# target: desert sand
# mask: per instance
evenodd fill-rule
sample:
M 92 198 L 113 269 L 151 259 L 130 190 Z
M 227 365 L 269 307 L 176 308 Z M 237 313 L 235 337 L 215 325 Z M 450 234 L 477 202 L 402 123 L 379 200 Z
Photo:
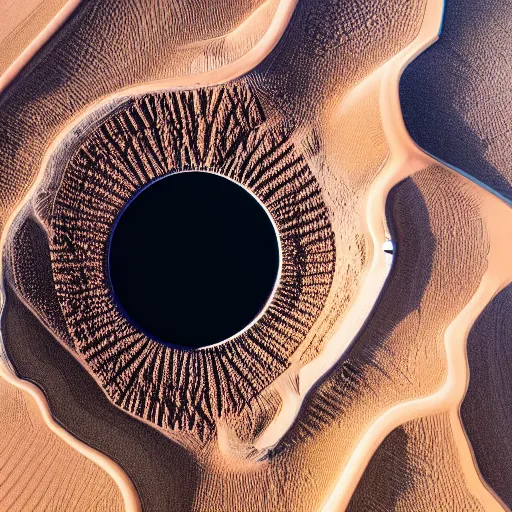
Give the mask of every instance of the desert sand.
M 510 369 L 510 334 L 509 324 L 510 298 L 511 286 L 509 285 L 489 302 L 469 333 L 467 344 L 470 378 L 467 393 L 461 408 L 461 417 L 481 472 L 483 476 L 509 508 L 512 506 L 511 490 L 509 485 L 512 469 L 510 463 L 511 457 L 508 431 L 503 428 L 510 416 L 510 387 L 502 384 L 509 381 Z
M 14 78 L 21 68 L 36 53 L 67 17 L 78 5 L 78 1 L 54 0 L 36 0 L 21 2 L 5 0 L 0 7 L 0 18 L 2 22 L 0 30 L 0 48 L 1 52 L 0 65 L 0 90 L 4 89 L 10 80 Z
M 90 452 L 87 457 L 83 453 L 92 451 L 85 445 L 82 446 L 82 453 L 77 449 L 76 441 L 71 447 L 62 438 L 71 436 L 66 432 L 57 432 L 61 427 L 50 419 L 45 399 L 36 387 L 26 382 L 21 383 L 2 370 L 0 382 L 0 398 L 2 409 L 0 448 L 1 452 L 0 487 L 0 509 L 5 510 L 21 511 L 30 510 L 45 510 L 52 511 L 77 509 L 78 504 L 80 510 L 115 511 L 123 510 L 123 499 L 118 487 L 112 478 L 89 459 L 93 459 Z M 100 465 L 106 465 L 106 461 L 101 461 Z M 43 417 L 42 410 L 47 411 Z
M 456 456 L 456 449 L 448 417 L 445 413 L 408 422 L 393 431 L 382 443 L 374 455 L 361 480 L 347 510 L 391 510 L 404 511 L 451 510 L 456 506 L 458 510 L 475 511 L 486 510 L 469 491 L 464 479 L 464 474 Z M 410 467 L 414 468 L 411 474 Z
M 453 0 L 446 4 L 443 34 L 438 43 L 412 63 L 405 71 L 401 84 L 401 101 L 405 121 L 412 138 L 425 150 L 483 183 L 502 195 L 510 201 L 512 197 L 510 186 L 512 175 L 508 129 L 504 128 L 509 124 L 511 92 L 508 86 L 508 77 L 511 70 L 510 55 L 511 4 L 494 0 L 488 2 Z M 438 91 L 442 83 L 444 93 L 440 95 Z M 455 53 L 459 58 L 453 59 Z
M 81 15 L 64 23 L 53 42 L 56 48 L 82 47 L 82 34 L 94 35 L 89 44 L 98 50 L 93 75 L 78 66 L 79 56 L 57 50 L 20 71 L 4 96 L 3 123 L 18 130 L 4 138 L 0 158 L 7 173 L 22 169 L 2 190 L 4 273 L 7 283 L 2 331 L 6 355 L 18 376 L 32 380 L 46 393 L 54 417 L 91 447 L 90 458 L 102 450 L 110 459 L 95 460 L 118 482 L 127 508 L 155 510 L 163 503 L 189 510 L 377 510 L 382 506 L 398 510 L 504 510 L 503 497 L 482 478 L 497 472 L 485 456 L 483 477 L 458 413 L 469 382 L 466 340 L 475 321 L 511 279 L 507 262 L 510 207 L 492 180 L 462 169 L 410 137 L 402 116 L 400 80 L 405 68 L 438 38 L 444 6 L 442 0 L 349 3 L 343 11 L 334 3 L 279 1 L 239 6 L 228 17 L 214 16 L 206 26 L 171 2 L 183 21 L 174 34 L 177 51 L 155 44 L 169 20 L 157 8 L 143 16 L 157 21 L 136 34 L 122 32 L 139 13 L 103 5 L 104 18 L 96 18 L 90 4 L 81 7 Z M 255 193 L 273 216 L 283 247 L 283 272 L 276 294 L 259 321 L 240 337 L 203 351 L 185 352 L 158 344 L 136 330 L 117 310 L 103 276 L 109 231 L 120 209 L 140 187 L 172 170 L 198 169 L 225 174 Z M 101 409 L 125 431 L 108 437 L 108 421 L 89 434 L 77 430 L 83 404 L 65 405 L 71 392 L 56 383 L 77 374 L 73 395 L 88 388 L 90 426 Z M 154 467 L 166 468 L 162 479 L 152 479 L 144 458 L 132 461 L 114 437 L 150 436 L 152 446 L 167 446 L 155 453 Z M 109 52 L 102 37 L 107 28 L 148 49 L 136 59 L 127 49 L 125 65 L 107 67 Z M 25 323 L 37 333 L 38 323 L 52 349 L 68 362 L 56 371 L 45 369 L 29 336 L 22 336 Z M 396 249 L 391 270 L 381 246 L 391 236 Z M 113 29 L 107 20 L 121 12 L 127 17 Z M 181 461 L 175 467 L 164 464 L 169 455 Z

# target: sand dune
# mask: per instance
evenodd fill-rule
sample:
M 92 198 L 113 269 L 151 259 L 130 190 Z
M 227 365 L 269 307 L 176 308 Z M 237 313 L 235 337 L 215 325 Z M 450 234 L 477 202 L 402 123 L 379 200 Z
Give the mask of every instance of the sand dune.
M 413 138 L 422 148 L 487 185 L 511 200 L 511 185 L 512 176 L 509 132 L 511 91 L 508 78 L 511 71 L 510 53 L 512 49 L 510 38 L 512 6 L 510 2 L 467 0 L 452 0 L 447 3 L 442 37 L 438 44 L 414 61 L 405 72 L 401 82 L 401 101 L 407 127 Z M 438 93 L 442 86 L 443 94 Z
M 347 511 L 374 510 L 419 511 L 453 510 L 470 511 L 481 511 L 486 510 L 472 494 L 464 479 L 464 474 L 457 456 L 457 451 L 451 430 L 450 422 L 447 413 L 408 422 L 393 431 L 382 443 L 372 458 L 348 506 Z
M 78 4 L 78 1 L 65 2 L 67 0 L 37 0 L 21 2 L 5 0 L 0 7 L 0 18 L 2 22 L 0 29 L 0 47 L 1 51 L 0 64 L 0 91 L 4 89 L 8 82 L 12 80 L 26 62 L 28 57 L 34 55 L 54 31 L 56 27 L 62 23 Z
M 508 285 L 490 301 L 473 326 L 468 337 L 468 358 L 470 377 L 467 393 L 461 408 L 461 415 L 464 427 L 472 446 L 480 470 L 484 478 L 510 509 L 512 505 L 512 495 L 509 483 L 512 477 L 510 445 L 508 430 L 504 427 L 509 423 L 511 402 L 509 381 L 510 369 L 510 333 L 509 324 L 510 298 L 511 286 Z
M 467 221 L 463 217 L 459 239 L 463 238 L 467 241 L 459 248 L 464 251 L 470 250 L 469 240 L 475 240 L 484 233 L 476 231 L 472 234 L 466 231 L 471 224 L 479 231 L 485 222 L 486 236 L 479 244 L 482 250 L 481 254 L 480 273 L 475 260 L 468 259 L 461 254 L 452 261 L 465 265 L 469 263 L 469 269 L 476 273 L 472 288 L 466 291 L 467 305 L 460 310 L 464 303 L 452 310 L 452 316 L 448 315 L 443 328 L 446 353 L 446 363 L 439 362 L 430 367 L 423 377 L 423 385 L 428 386 L 428 376 L 432 378 L 441 368 L 446 367 L 446 376 L 438 375 L 438 385 L 434 380 L 431 390 L 438 390 L 430 396 L 402 402 L 392 407 L 374 423 L 358 446 L 361 456 L 367 456 L 370 444 L 375 443 L 377 436 L 384 424 L 395 425 L 406 418 L 423 417 L 427 412 L 437 413 L 449 410 L 451 426 L 465 480 L 469 485 L 471 492 L 487 510 L 502 510 L 501 505 L 483 484 L 474 465 L 469 447 L 461 425 L 458 412 L 460 404 L 464 396 L 467 379 L 465 344 L 467 334 L 474 320 L 492 297 L 508 281 L 507 274 L 508 269 L 503 259 L 507 251 L 507 240 L 498 235 L 501 219 L 511 214 L 508 205 L 467 181 L 459 190 L 466 190 L 466 209 Z M 421 323 L 428 323 L 428 309 L 423 304 L 417 312 L 421 311 Z M 345 489 L 342 478 L 339 489 L 339 499 L 346 499 Z M 453 225 L 453 209 L 449 212 L 451 216 L 452 236 L 459 230 Z M 433 232 L 437 245 L 440 249 L 440 237 Z M 459 288 L 455 293 L 459 298 L 464 292 Z M 439 356 L 444 359 L 442 346 L 437 346 L 440 350 Z M 490 249 L 488 257 L 486 248 L 487 237 Z M 455 203 L 462 203 L 463 198 L 459 196 Z M 434 213 L 436 209 L 429 208 L 429 216 Z M 444 285 L 449 288 L 448 280 L 444 279 Z M 464 178 L 453 176 L 457 182 Z M 449 194 L 454 200 L 454 189 Z M 480 208 L 471 212 L 480 202 Z M 354 468 L 360 468 L 361 464 L 357 463 Z M 438 186 L 438 192 L 442 194 L 442 189 Z M 357 456 L 357 449 L 351 457 Z M 425 360 L 424 369 L 429 364 Z M 438 183 L 442 182 L 439 174 Z M 442 320 L 438 314 L 437 321 Z M 437 295 L 436 302 L 441 299 Z M 469 271 L 464 274 L 469 277 Z M 438 169 L 434 174 L 442 170 Z
M 123 499 L 115 482 L 99 467 L 66 443 L 54 432 L 49 429 L 41 414 L 40 404 L 44 397 L 38 397 L 27 382 L 21 389 L 2 369 L 0 381 L 0 401 L 2 408 L 0 447 L 0 509 L 17 511 L 36 510 L 58 511 L 63 510 L 76 510 L 119 511 L 123 510 Z
M 2 329 L 6 355 L 18 376 L 35 381 L 47 394 L 52 413 L 74 435 L 116 462 L 96 460 L 116 478 L 128 507 L 138 508 L 137 490 L 144 510 L 158 510 L 160 505 L 190 510 L 388 510 L 503 510 L 504 505 L 482 478 L 459 415 L 468 382 L 466 338 L 474 322 L 511 278 L 508 268 L 510 210 L 491 176 L 478 174 L 475 184 L 471 168 L 456 173 L 419 148 L 409 136 L 410 122 L 407 105 L 408 71 L 400 83 L 402 71 L 439 37 L 443 1 L 349 2 L 342 10 L 337 3 L 274 1 L 231 4 L 226 0 L 208 17 L 196 17 L 176 3 L 150 7 L 142 16 L 136 5 L 85 3 L 45 49 L 17 76 L 0 100 L 7 134 L 0 142 L 0 161 L 7 175 L 17 176 L 2 187 L 6 297 Z M 126 319 L 113 300 L 104 272 L 109 235 L 118 214 L 140 187 L 171 172 L 199 169 L 229 176 L 254 193 L 273 216 L 283 249 L 283 272 L 275 296 L 260 320 L 238 337 L 208 349 L 189 352 L 157 343 Z M 396 248 L 391 269 L 381 246 L 391 236 Z M 44 346 L 67 362 L 49 371 Z M 125 448 L 145 437 L 141 450 L 154 456 L 153 462 Z M 482 476 L 496 479 L 492 461 L 483 457 Z M 79 375 L 71 390 L 58 384 Z M 84 389 L 92 402 L 86 406 L 78 397 Z

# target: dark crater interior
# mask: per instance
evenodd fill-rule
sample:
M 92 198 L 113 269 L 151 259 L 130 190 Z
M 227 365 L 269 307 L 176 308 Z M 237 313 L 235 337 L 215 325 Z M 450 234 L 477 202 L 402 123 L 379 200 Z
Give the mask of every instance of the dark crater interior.
M 276 231 L 266 211 L 250 193 L 229 179 L 209 172 L 178 172 L 153 182 L 134 197 L 119 216 L 113 230 L 109 251 L 109 274 L 116 301 L 133 324 L 160 342 L 194 349 L 218 343 L 236 334 L 252 322 L 263 309 L 273 290 L 279 269 L 279 249 Z

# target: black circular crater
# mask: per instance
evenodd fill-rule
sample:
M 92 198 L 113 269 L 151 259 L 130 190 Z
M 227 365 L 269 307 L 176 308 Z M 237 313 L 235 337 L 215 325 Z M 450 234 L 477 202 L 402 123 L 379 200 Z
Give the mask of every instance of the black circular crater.
M 116 300 L 131 321 L 149 335 L 166 344 L 195 348 L 212 345 L 231 337 L 244 329 L 259 315 L 269 298 L 275 285 L 279 269 L 279 249 L 276 231 L 265 209 L 251 194 L 230 179 L 212 173 L 191 171 L 176 173 L 153 182 L 130 201 L 115 223 L 109 247 L 109 275 Z

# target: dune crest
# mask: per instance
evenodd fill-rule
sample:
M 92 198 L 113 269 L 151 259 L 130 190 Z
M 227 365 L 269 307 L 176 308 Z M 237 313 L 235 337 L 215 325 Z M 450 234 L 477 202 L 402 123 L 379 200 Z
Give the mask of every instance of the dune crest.
M 59 424 L 74 424 L 68 409 L 53 418 L 42 390 L 13 374 L 33 380 L 47 392 L 34 349 L 16 350 L 16 340 L 4 337 L 2 377 L 33 394 L 50 429 L 101 467 L 117 482 L 128 510 L 151 509 L 175 492 L 194 510 L 246 510 L 244 491 L 250 487 L 255 508 L 335 511 L 357 506 L 357 484 L 369 485 L 364 473 L 388 436 L 412 447 L 403 460 L 420 450 L 421 432 L 443 432 L 445 444 L 456 459 L 454 481 L 470 508 L 502 511 L 503 505 L 485 483 L 475 462 L 459 413 L 468 382 L 466 340 L 472 325 L 493 297 L 512 281 L 507 266 L 509 208 L 493 190 L 446 166 L 419 148 L 408 135 L 400 106 L 399 81 L 406 66 L 439 38 L 444 6 L 442 0 L 374 4 L 360 1 L 340 12 L 334 0 L 319 8 L 308 2 L 266 0 L 222 34 L 199 25 L 200 38 L 178 37 L 182 54 L 130 62 L 91 92 L 77 80 L 86 97 L 73 97 L 77 68 L 56 87 L 60 110 L 50 108 L 35 136 L 30 135 L 32 119 L 20 121 L 21 131 L 37 150 L 4 152 L 9 165 L 24 172 L 5 191 L 2 272 L 11 288 L 3 290 L 4 316 L 12 312 L 15 296 L 49 332 L 71 361 L 59 376 L 72 376 L 75 363 L 98 386 L 114 413 L 129 420 L 121 428 L 153 435 L 181 455 L 180 466 L 191 468 L 184 490 L 164 492 L 158 479 L 137 490 L 122 462 L 126 454 L 118 446 L 106 455 L 78 440 Z M 171 173 L 192 170 L 222 174 L 247 188 L 267 207 L 282 243 L 283 270 L 276 291 L 258 319 L 239 337 L 202 350 L 187 351 L 160 343 L 140 331 L 121 314 L 107 285 L 104 266 L 110 232 L 120 211 L 144 186 Z M 15 79 L 3 98 L 16 116 Z M 15 73 L 30 80 L 32 71 L 22 59 Z M 97 28 L 84 5 L 83 26 Z M 149 39 L 159 31 L 142 20 Z M 384 252 L 392 238 L 393 259 Z M 428 465 L 411 468 L 420 476 Z
M 296 377 L 299 383 L 299 388 L 294 397 L 287 396 L 279 415 L 258 438 L 256 447 L 261 450 L 268 449 L 276 445 L 293 423 L 299 411 L 301 402 L 316 382 L 332 368 L 348 348 L 360 330 L 375 304 L 382 289 L 389 270 L 384 251 L 380 250 L 387 238 L 385 211 L 385 203 L 389 192 L 397 183 L 413 173 L 436 162 L 419 149 L 409 137 L 402 119 L 398 91 L 398 85 L 402 71 L 412 59 L 437 40 L 441 22 L 444 3 L 442 0 L 431 0 L 427 5 L 422 26 L 418 35 L 408 46 L 362 81 L 343 99 L 340 108 L 349 103 L 356 103 L 369 94 L 372 88 L 378 87 L 380 112 L 383 132 L 389 148 L 389 152 L 385 163 L 369 186 L 365 200 L 368 229 L 373 245 L 373 259 L 362 288 L 355 303 L 337 330 L 324 347 L 322 353 L 300 369 Z

